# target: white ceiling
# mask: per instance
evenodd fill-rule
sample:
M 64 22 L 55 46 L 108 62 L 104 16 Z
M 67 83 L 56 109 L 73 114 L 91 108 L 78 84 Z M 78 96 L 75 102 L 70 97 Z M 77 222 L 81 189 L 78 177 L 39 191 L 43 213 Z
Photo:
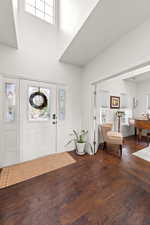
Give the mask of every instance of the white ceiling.
M 0 43 L 8 45 L 12 47 L 18 48 L 17 47 L 17 34 L 15 20 L 13 1 L 11 0 L 0 0 Z
M 88 62 L 105 49 L 111 45 L 125 34 L 144 22 L 150 17 L 150 0 L 100 0 L 98 4 L 95 8 L 78 33 L 74 38 L 59 60 L 66 63 L 70 63 L 75 65 L 82 66 L 86 65 Z

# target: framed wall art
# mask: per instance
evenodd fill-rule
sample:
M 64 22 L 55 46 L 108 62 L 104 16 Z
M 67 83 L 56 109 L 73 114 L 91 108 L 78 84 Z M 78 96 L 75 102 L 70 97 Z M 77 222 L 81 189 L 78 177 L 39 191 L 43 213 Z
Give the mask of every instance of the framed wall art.
M 119 109 L 120 107 L 120 97 L 114 96 L 110 96 L 110 108 L 113 109 Z

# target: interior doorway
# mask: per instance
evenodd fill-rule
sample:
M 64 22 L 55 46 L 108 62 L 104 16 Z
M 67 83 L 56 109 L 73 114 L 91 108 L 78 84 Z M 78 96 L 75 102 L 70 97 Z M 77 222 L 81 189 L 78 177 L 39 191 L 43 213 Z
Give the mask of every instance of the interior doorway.
M 124 137 L 130 136 L 135 134 L 135 130 L 133 125 L 129 123 L 130 119 L 134 119 L 140 116 L 144 116 L 149 112 L 150 92 L 148 89 L 148 80 L 150 80 L 150 66 L 149 65 L 145 66 L 140 66 L 111 76 L 91 83 L 91 104 L 90 127 L 91 143 L 93 147 L 95 142 L 96 149 L 102 141 L 99 128 L 101 123 L 108 123 L 113 122 L 113 130 L 118 132 L 120 128 L 120 130 Z M 112 97 L 116 97 L 119 102 L 119 107 L 115 108 L 111 107 L 111 101 Z M 121 125 L 118 129 L 118 122 L 117 113 L 118 111 L 122 113 Z M 147 86 L 142 87 L 142 81 L 144 84 L 144 79 Z M 139 90 L 142 90 L 142 93 L 139 93 Z

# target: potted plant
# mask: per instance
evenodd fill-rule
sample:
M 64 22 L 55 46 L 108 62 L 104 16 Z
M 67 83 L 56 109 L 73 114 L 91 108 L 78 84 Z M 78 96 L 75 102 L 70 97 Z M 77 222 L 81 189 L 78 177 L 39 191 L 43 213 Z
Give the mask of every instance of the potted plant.
M 89 131 L 83 130 L 80 132 L 76 132 L 78 131 L 73 130 L 73 133 L 69 134 L 74 137 L 67 143 L 67 145 L 71 143 L 72 142 L 74 142 L 76 147 L 76 151 L 78 155 L 84 155 L 85 153 L 85 148 L 86 142 L 85 138 L 88 132 Z

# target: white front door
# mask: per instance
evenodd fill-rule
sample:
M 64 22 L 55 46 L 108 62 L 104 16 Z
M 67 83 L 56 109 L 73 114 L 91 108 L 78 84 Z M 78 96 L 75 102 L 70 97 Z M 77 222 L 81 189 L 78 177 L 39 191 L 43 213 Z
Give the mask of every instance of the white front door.
M 25 80 L 21 80 L 20 83 L 20 143 L 21 161 L 27 161 L 36 158 L 48 155 L 57 152 L 57 137 L 56 139 L 57 131 L 57 123 L 56 119 L 57 103 L 57 90 L 56 85 L 52 85 L 47 83 L 35 82 Z
M 19 162 L 20 162 L 19 140 L 19 81 L 14 79 L 4 78 L 3 79 L 2 92 L 3 101 L 2 99 L 3 104 L 2 105 L 3 113 L 2 126 L 3 130 L 2 135 L 2 155 L 1 162 L 2 166 L 5 166 L 15 164 Z

